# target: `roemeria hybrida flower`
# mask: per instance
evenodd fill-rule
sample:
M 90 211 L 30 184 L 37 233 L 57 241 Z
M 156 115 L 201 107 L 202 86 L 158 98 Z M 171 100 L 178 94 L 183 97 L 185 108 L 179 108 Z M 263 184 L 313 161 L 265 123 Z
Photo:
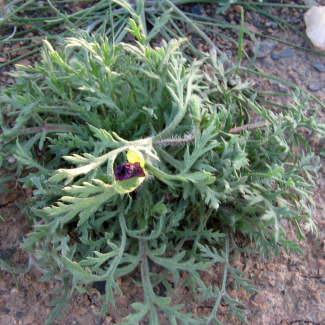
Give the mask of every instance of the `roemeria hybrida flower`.
M 117 181 L 121 181 L 135 177 L 142 177 L 146 175 L 141 167 L 139 162 L 134 163 L 134 164 L 128 162 L 124 162 L 115 168 L 115 180 Z
M 144 169 L 144 158 L 141 152 L 136 149 L 130 149 L 127 153 L 127 158 L 128 162 L 124 162 L 119 165 L 115 168 L 115 180 L 114 185 L 115 189 L 118 193 L 123 194 L 128 193 L 134 191 L 137 187 L 141 185 L 146 176 L 146 173 Z

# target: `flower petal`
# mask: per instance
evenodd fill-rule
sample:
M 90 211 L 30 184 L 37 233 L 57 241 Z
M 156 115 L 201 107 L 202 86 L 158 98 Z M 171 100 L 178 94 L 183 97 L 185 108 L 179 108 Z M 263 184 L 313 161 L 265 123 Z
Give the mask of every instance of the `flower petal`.
M 140 166 L 143 170 L 144 168 L 144 158 L 141 152 L 134 148 L 135 149 L 130 149 L 127 153 L 127 158 L 129 163 L 133 164 L 138 163 L 140 163 Z

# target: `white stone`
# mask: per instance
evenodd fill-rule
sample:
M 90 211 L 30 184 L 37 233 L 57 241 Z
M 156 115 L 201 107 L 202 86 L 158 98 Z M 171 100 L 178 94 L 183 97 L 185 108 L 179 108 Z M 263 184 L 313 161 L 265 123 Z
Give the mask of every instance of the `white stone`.
M 308 37 L 316 48 L 320 50 L 325 52 L 325 7 L 314 7 L 310 9 L 304 14 L 304 18 L 306 25 L 306 33 Z

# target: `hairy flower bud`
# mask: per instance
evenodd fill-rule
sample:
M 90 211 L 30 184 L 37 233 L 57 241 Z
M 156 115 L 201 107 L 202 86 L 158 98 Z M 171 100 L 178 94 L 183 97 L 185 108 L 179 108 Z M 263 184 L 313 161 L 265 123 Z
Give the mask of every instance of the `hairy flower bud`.
M 199 123 L 201 122 L 200 105 L 200 98 L 197 96 L 192 96 L 190 100 L 190 111 L 193 119 L 195 123 Z

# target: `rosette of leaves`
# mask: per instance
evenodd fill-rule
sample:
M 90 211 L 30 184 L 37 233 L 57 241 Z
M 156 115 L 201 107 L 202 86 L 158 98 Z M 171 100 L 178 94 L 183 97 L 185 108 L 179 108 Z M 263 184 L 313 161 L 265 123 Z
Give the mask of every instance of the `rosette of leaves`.
M 300 252 L 298 244 L 287 239 L 279 219 L 287 219 L 296 226 L 298 241 L 303 238 L 302 224 L 308 230 L 316 231 L 312 218 L 312 191 L 319 166 L 319 159 L 299 132 L 300 127 L 308 128 L 324 137 L 324 125 L 317 123 L 307 107 L 307 99 L 295 93 L 289 110 L 275 113 L 262 107 L 253 97 L 247 99 L 241 91 L 250 85 L 242 82 L 236 73 L 238 65 L 223 66 L 223 59 L 211 54 L 205 60 L 189 64 L 179 50 L 180 41 L 173 40 L 154 49 L 148 45 L 138 26 L 131 20 L 129 32 L 136 36 L 136 44 L 110 44 L 108 40 L 84 35 L 60 40 L 62 44 L 57 51 L 45 40 L 41 62 L 32 67 L 21 67 L 12 75 L 18 79 L 15 85 L 1 92 L 1 154 L 3 166 L 16 170 L 18 175 L 25 169 L 28 174 L 21 181 L 24 187 L 33 187 L 33 197 L 26 210 L 35 226 L 21 246 L 31 255 L 30 260 L 43 274 L 39 281 L 47 281 L 54 278 L 62 280 L 62 287 L 53 293 L 62 295 L 52 305 L 47 324 L 60 315 L 70 291 L 84 292 L 96 281 L 105 281 L 103 314 L 121 292 L 116 279 L 138 270 L 142 276 L 143 300 L 132 304 L 134 311 L 125 319 L 124 324 L 137 324 L 147 320 L 152 324 L 159 324 L 167 316 L 169 324 L 219 324 L 218 310 L 222 297 L 229 308 L 230 315 L 246 323 L 244 310 L 240 308 L 240 302 L 233 299 L 226 292 L 227 274 L 235 278 L 238 288 L 254 290 L 240 271 L 230 266 L 229 260 L 244 249 L 236 246 L 236 235 L 243 234 L 265 258 L 273 251 L 276 255 L 281 247 L 287 251 Z M 153 288 L 161 282 L 170 293 L 178 283 L 181 275 L 187 279 L 182 283 L 202 299 L 211 299 L 216 302 L 211 314 L 198 317 L 182 311 L 183 305 L 172 305 L 171 298 L 158 296 Z M 217 263 L 224 264 L 224 275 L 218 286 L 201 281 L 202 272 Z M 264 121 L 258 125 L 248 122 L 252 112 Z M 157 274 L 149 270 L 149 261 L 157 266 Z M 13 154 L 17 162 L 9 166 L 8 158 Z

